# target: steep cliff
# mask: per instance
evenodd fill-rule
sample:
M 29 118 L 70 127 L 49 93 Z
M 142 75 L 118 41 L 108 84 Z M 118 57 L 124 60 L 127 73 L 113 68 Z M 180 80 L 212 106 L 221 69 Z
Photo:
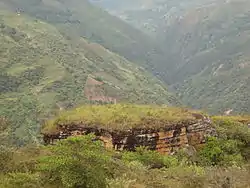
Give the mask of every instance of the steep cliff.
M 198 147 L 205 143 L 206 136 L 211 135 L 215 135 L 215 131 L 211 125 L 211 120 L 205 115 L 184 109 L 164 107 L 134 106 L 126 105 L 110 105 L 106 106 L 86 106 L 71 112 L 67 112 L 54 120 L 46 124 L 42 132 L 44 136 L 44 140 L 45 144 L 52 144 L 57 140 L 63 139 L 71 136 L 84 135 L 92 133 L 96 135 L 96 139 L 103 141 L 104 146 L 111 149 L 120 150 L 127 150 L 134 151 L 136 147 L 145 146 L 152 150 L 156 150 L 162 153 L 170 153 L 174 152 L 180 148 L 188 146 Z

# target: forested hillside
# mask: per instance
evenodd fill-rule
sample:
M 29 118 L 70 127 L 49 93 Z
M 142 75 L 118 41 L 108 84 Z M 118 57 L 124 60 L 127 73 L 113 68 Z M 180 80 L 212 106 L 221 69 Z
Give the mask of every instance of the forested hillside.
M 250 69 L 249 64 L 250 57 L 248 53 L 250 49 L 250 26 L 249 21 L 250 15 L 249 11 L 250 5 L 249 1 L 231 1 L 227 3 L 220 1 L 219 2 L 186 12 L 182 19 L 174 24 L 169 33 L 160 36 L 166 39 L 165 43 L 173 44 L 172 49 L 168 48 L 170 52 L 171 57 L 173 57 L 176 65 L 175 73 L 172 77 L 172 82 L 176 90 L 180 95 L 183 101 L 188 105 L 193 107 L 204 108 L 214 113 L 222 112 L 229 108 L 238 113 L 246 113 L 250 111 L 249 104 L 249 73 Z M 174 42 L 172 37 L 176 37 Z
M 39 125 L 43 122 L 44 118 L 48 118 L 54 115 L 58 110 L 70 108 L 74 106 L 89 102 L 85 95 L 84 90 L 87 78 L 90 76 L 94 79 L 99 80 L 104 84 L 103 92 L 108 96 L 116 97 L 118 102 L 173 104 L 177 102 L 174 97 L 170 95 L 163 84 L 148 73 L 142 68 L 130 62 L 124 58 L 106 49 L 98 44 L 89 42 L 84 37 L 75 37 L 66 35 L 59 30 L 54 26 L 38 19 L 34 19 L 28 15 L 4 11 L 0 11 L 0 41 L 1 45 L 0 56 L 0 63 L 1 69 L 0 78 L 0 116 L 5 117 L 11 126 L 10 135 L 8 139 L 13 143 L 20 145 L 30 142 L 37 141 L 37 134 L 39 130 Z
M 0 188 L 250 188 L 250 115 L 231 116 L 230 113 L 250 113 L 250 54 L 250 2 L 245 0 L 76 0 L 0 0 Z M 205 111 L 183 107 L 178 98 L 190 107 L 208 110 Z M 222 113 L 227 110 L 226 116 L 211 116 L 212 113 Z M 111 12 L 114 16 L 107 13 L 104 8 Z
M 18 144 L 22 144 L 32 140 L 38 140 L 35 136 L 40 123 L 54 111 L 75 106 L 87 102 L 90 96 L 85 97 L 84 90 L 88 75 L 104 84 L 100 92 L 108 92 L 107 97 L 112 97 L 121 101 L 143 103 L 174 104 L 178 103 L 176 99 L 166 91 L 165 86 L 150 75 L 145 69 L 149 71 L 171 85 L 172 90 L 188 106 L 207 110 L 211 113 L 221 113 L 228 109 L 232 109 L 236 113 L 242 113 L 249 112 L 249 71 L 248 60 L 249 39 L 248 8 L 250 4 L 246 1 L 225 3 L 221 1 L 213 2 L 208 0 L 203 2 L 193 1 L 189 3 L 180 4 L 168 1 L 149 1 L 141 7 L 142 1 L 132 5 L 127 2 L 122 9 L 120 4 L 114 4 L 120 11 L 124 11 L 133 18 L 132 22 L 138 21 L 154 28 L 153 36 L 151 30 L 145 34 L 91 4 L 87 1 L 35 1 L 31 1 L 2 0 L 0 6 L 6 10 L 1 12 L 1 71 L 1 116 L 7 116 L 13 126 L 11 141 L 18 140 Z M 122 55 L 143 67 L 140 67 L 121 57 Z M 153 18 L 148 22 L 149 18 L 145 17 L 148 10 Z M 120 56 L 115 54 L 111 51 L 117 52 Z M 176 9 L 170 8 L 179 5 Z
M 160 62 L 154 62 L 156 67 L 161 67 L 161 69 L 169 73 L 160 77 L 172 86 L 173 90 L 177 93 L 185 104 L 192 107 L 205 109 L 212 113 L 221 113 L 227 109 L 232 109 L 236 113 L 245 113 L 250 111 L 248 97 L 249 99 L 249 67 L 250 33 L 249 14 L 250 5 L 249 1 L 245 0 L 238 1 L 238 0 L 227 1 L 221 0 L 216 1 L 212 0 L 191 1 L 179 0 L 175 1 L 167 0 L 152 0 L 146 7 L 138 6 L 139 0 L 122 10 L 122 5 L 116 11 L 107 5 L 105 0 L 100 4 L 118 16 L 119 16 L 131 24 L 136 26 L 156 38 L 157 44 L 164 46 L 164 51 L 168 60 L 163 64 Z
M 25 14 L 28 14 L 32 17 L 43 20 L 52 24 L 65 33 L 71 36 L 79 36 L 84 37 L 93 42 L 99 43 L 106 48 L 123 56 L 131 61 L 135 62 L 145 67 L 150 70 L 155 70 L 154 62 L 162 62 L 159 64 L 164 64 L 167 59 L 161 47 L 152 39 L 139 30 L 122 21 L 116 17 L 110 15 L 105 11 L 93 5 L 87 0 L 74 0 L 70 1 L 64 0 L 52 0 L 50 1 L 46 0 L 42 1 L 38 0 L 26 0 L 22 1 L 14 0 L 1 0 L 5 7 L 14 11 L 19 11 Z M 152 71 L 156 74 L 160 74 L 156 71 Z

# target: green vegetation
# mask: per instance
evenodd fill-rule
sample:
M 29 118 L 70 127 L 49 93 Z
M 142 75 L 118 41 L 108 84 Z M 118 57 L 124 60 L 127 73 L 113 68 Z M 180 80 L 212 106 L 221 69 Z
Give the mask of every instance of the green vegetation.
M 175 157 L 163 155 L 156 151 L 147 150 L 147 148 L 139 147 L 136 150 L 136 152 L 124 152 L 122 155 L 122 160 L 127 163 L 130 163 L 134 161 L 140 162 L 142 164 L 151 168 L 161 168 L 165 167 L 166 168 L 178 166 L 178 159 Z
M 249 95 L 250 90 L 248 72 L 249 74 L 249 63 L 250 57 L 248 52 L 250 48 L 249 37 L 250 26 L 248 21 L 250 17 L 249 10 L 250 4 L 248 0 L 238 1 L 233 1 L 225 3 L 219 0 L 214 4 L 208 4 L 212 1 L 203 2 L 203 8 L 193 8 L 192 4 L 184 10 L 182 22 L 178 26 L 174 20 L 169 28 L 170 32 L 167 35 L 162 32 L 162 37 L 166 39 L 164 42 L 174 50 L 168 49 L 171 50 L 170 56 L 174 58 L 178 56 L 178 59 L 173 59 L 173 63 L 177 66 L 173 72 L 172 79 L 172 85 L 176 92 L 185 105 L 195 108 L 202 109 L 214 114 L 222 113 L 228 109 L 232 109 L 234 114 L 248 114 L 250 110 Z M 178 54 L 184 54 L 181 56 Z
M 160 74 L 161 78 L 168 83 L 184 104 L 190 107 L 201 109 L 213 114 L 221 114 L 228 109 L 233 109 L 233 114 L 248 114 L 250 110 L 249 95 L 250 91 L 249 80 L 250 58 L 249 54 L 250 46 L 250 26 L 249 22 L 250 16 L 249 12 L 250 4 L 248 0 L 243 0 L 239 1 L 235 0 L 230 1 L 218 0 L 194 0 L 190 1 L 182 0 L 151 0 L 141 3 L 141 0 L 127 1 L 125 5 L 114 0 L 105 0 L 96 2 L 128 22 L 155 37 L 159 47 L 162 46 L 167 58 L 167 62 L 154 61 L 155 68 L 154 72 L 163 72 L 166 74 Z
M 85 84 L 88 76 L 101 77 L 105 85 L 105 94 L 108 96 L 116 97 L 118 102 L 127 102 L 144 104 L 148 103 L 155 104 L 173 104 L 177 102 L 176 98 L 169 94 L 163 84 L 143 69 L 130 62 L 124 58 L 104 48 L 98 44 L 92 43 L 83 38 L 69 38 L 64 35 L 55 27 L 47 23 L 40 20 L 35 20 L 26 15 L 20 15 L 4 11 L 0 11 L 0 41 L 1 45 L 0 56 L 0 64 L 1 68 L 0 79 L 0 117 L 4 117 L 8 119 L 11 126 L 10 134 L 8 138 L 7 142 L 11 144 L 23 145 L 29 143 L 39 143 L 38 137 L 40 124 L 46 119 L 50 118 L 58 113 L 59 109 L 67 109 L 81 104 L 88 103 L 88 101 L 84 94 Z
M 217 138 L 210 137 L 204 147 L 191 154 L 185 150 L 181 150 L 176 154 L 171 156 L 167 156 L 154 151 L 150 151 L 145 148 L 139 148 L 134 152 L 124 152 L 118 153 L 111 150 L 105 150 L 100 141 L 93 141 L 94 137 L 93 135 L 73 137 L 59 141 L 55 145 L 47 146 L 28 146 L 18 149 L 1 147 L 0 154 L 0 187 L 9 188 L 24 188 L 28 187 L 45 188 L 75 188 L 84 187 L 93 188 L 100 187 L 123 188 L 164 188 L 168 187 L 193 188 L 205 188 L 212 187 L 216 188 L 227 187 L 244 188 L 249 186 L 250 166 L 249 167 L 250 153 L 247 156 L 244 150 L 249 149 L 250 137 L 249 129 L 245 132 L 246 125 L 233 121 L 230 122 L 225 118 L 220 117 L 220 122 L 214 121 L 214 125 L 219 133 Z M 237 129 L 232 130 L 230 126 L 235 126 L 238 125 Z M 244 132 L 245 137 L 239 137 Z M 245 144 L 249 144 L 244 146 L 243 139 Z
M 42 133 L 51 133 L 57 131 L 57 125 L 68 125 L 72 124 L 76 125 L 94 127 L 98 125 L 98 128 L 103 128 L 107 130 L 122 130 L 132 128 L 160 128 L 179 123 L 191 121 L 196 118 L 192 115 L 195 111 L 174 107 L 165 107 L 145 105 L 132 105 L 118 104 L 116 105 L 86 105 L 82 107 L 77 108 L 74 110 L 63 112 L 56 118 L 51 120 L 46 123 L 43 129 Z
M 243 124 L 239 122 L 239 118 L 241 120 L 242 116 L 241 118 L 237 117 L 236 118 L 232 117 L 230 117 L 230 119 L 227 117 L 214 117 L 213 119 L 214 123 L 220 138 L 224 139 L 225 140 L 230 140 L 234 141 L 234 145 L 237 144 L 237 145 L 240 150 L 241 156 L 248 160 L 249 160 L 250 154 L 250 129 L 247 123 Z
M 56 185 L 59 187 L 97 187 L 104 188 L 108 185 L 106 179 L 110 173 L 112 163 L 111 162 L 111 157 L 105 150 L 102 146 L 100 142 L 94 142 L 91 140 L 95 137 L 89 135 L 88 136 L 79 138 L 72 138 L 65 141 L 59 143 L 57 147 L 53 147 L 53 146 L 49 148 L 50 154 L 40 159 L 39 160 L 38 170 L 43 174 L 45 178 L 49 178 L 48 180 L 48 184 Z
M 32 0 L 25 0 L 21 2 L 18 0 L 3 0 L 3 4 L 8 8 L 21 10 L 21 14 L 27 14 L 38 19 L 52 24 L 60 30 L 60 32 L 69 37 L 83 37 L 88 40 L 100 44 L 110 50 L 123 56 L 131 61 L 138 63 L 148 68 L 155 67 L 151 61 L 160 61 L 164 63 L 166 58 L 163 52 L 152 39 L 139 30 L 132 27 L 128 24 L 113 16 L 109 15 L 106 11 L 94 6 L 87 0 L 74 0 L 70 1 L 64 0 L 54 0 L 48 1 Z
M 209 138 L 207 141 L 206 145 L 200 153 L 200 157 L 202 161 L 206 164 L 211 165 L 216 165 L 218 164 L 227 166 L 228 165 L 240 164 L 243 160 L 243 158 L 240 151 L 241 144 L 242 143 L 236 140 L 228 140 L 217 138 Z
M 245 0 L 239 2 L 233 1 L 225 3 L 219 0 L 210 5 L 210 0 L 179 3 L 185 1 L 148 0 L 146 9 L 138 8 L 138 15 L 135 11 L 128 13 L 134 17 L 140 17 L 136 22 L 132 21 L 138 28 L 148 26 L 146 33 L 150 34 L 154 33 L 154 38 L 132 27 L 91 4 L 86 0 L 1 0 L 0 5 L 0 167 L 0 188 L 170 188 L 174 187 L 187 188 L 247 188 L 250 184 L 250 131 L 249 126 L 250 116 L 216 116 L 212 118 L 213 124 L 217 131 L 217 136 L 207 138 L 206 143 L 196 149 L 189 147 L 182 148 L 175 154 L 168 156 L 140 147 L 134 152 L 121 152 L 105 149 L 102 142 L 96 140 L 94 135 L 71 137 L 57 142 L 53 145 L 47 146 L 40 145 L 41 124 L 45 124 L 41 133 L 53 133 L 58 131 L 58 125 L 98 126 L 105 129 L 115 131 L 138 127 L 149 128 L 159 128 L 179 123 L 186 123 L 195 119 L 193 114 L 202 112 L 169 106 L 179 104 L 177 99 L 169 93 L 164 84 L 155 77 L 156 76 L 169 83 L 187 105 L 214 113 L 221 112 L 230 109 L 237 113 L 249 112 L 249 35 L 249 2 Z M 102 82 L 97 94 L 117 99 L 120 104 L 114 105 L 90 105 L 88 99 L 86 81 L 91 77 L 90 84 Z M 181 5 L 179 12 L 168 7 Z M 85 105 L 74 110 L 64 111 L 83 104 Z M 127 9 L 132 1 L 122 4 Z M 152 25 L 152 20 L 162 18 Z M 194 8 L 206 4 L 198 9 Z M 153 75 L 147 72 L 149 69 Z
M 236 116 L 214 116 L 212 117 L 213 121 L 217 122 L 217 124 L 220 122 L 224 123 L 227 122 L 231 123 L 229 122 L 242 123 L 246 123 L 244 124 L 250 123 L 250 116 L 246 115 L 241 115 L 243 116 L 238 115 Z
M 202 164 L 211 165 L 220 165 L 227 166 L 238 165 L 245 161 L 250 161 L 250 130 L 247 124 L 243 124 L 238 121 L 242 119 L 242 117 L 225 117 L 221 116 L 219 117 L 213 117 L 213 122 L 215 127 L 217 131 L 218 137 L 212 137 L 208 139 L 206 144 L 204 148 L 199 152 L 199 157 Z
M 44 1 L 36 0 L 32 1 L 4 0 L 1 6 L 7 9 L 19 9 L 22 15 L 28 15 L 32 17 L 49 23 L 58 29 L 61 35 L 70 40 L 78 41 L 80 37 L 99 44 L 112 51 L 140 65 L 171 86 L 173 90 L 186 106 L 205 110 L 213 114 L 222 113 L 228 109 L 233 109 L 233 113 L 249 113 L 249 105 L 248 101 L 250 88 L 248 83 L 249 57 L 248 53 L 249 49 L 249 0 L 225 2 L 221 0 L 211 3 L 212 0 L 195 1 L 177 0 L 179 1 L 162 0 L 146 1 L 145 6 L 141 7 L 142 1 L 138 0 L 118 3 L 110 0 L 97 2 L 107 6 L 112 12 L 117 10 L 116 15 L 125 16 L 129 22 L 145 31 L 149 30 L 152 35 L 147 35 L 125 23 L 104 11 L 92 5 L 86 0 L 82 1 L 78 0 L 71 1 L 61 0 Z M 18 86 L 18 82 L 10 75 L 1 75 L 5 78 L 5 82 L 12 86 L 12 90 Z M 20 65 L 17 69 L 14 65 L 12 74 L 26 68 Z M 18 32 L 13 39 L 18 41 L 24 34 Z M 93 53 L 87 53 L 85 57 L 92 58 Z

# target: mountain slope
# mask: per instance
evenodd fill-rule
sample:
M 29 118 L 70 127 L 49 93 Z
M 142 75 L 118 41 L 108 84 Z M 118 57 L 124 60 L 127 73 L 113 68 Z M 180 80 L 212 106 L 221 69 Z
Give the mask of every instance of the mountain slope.
M 134 26 L 138 28 L 144 32 L 157 37 L 157 33 L 161 31 L 165 31 L 165 26 L 171 24 L 174 18 L 181 16 L 186 8 L 195 7 L 199 5 L 208 0 L 201 0 L 203 1 L 195 0 L 188 1 L 184 0 L 129 0 L 125 1 L 121 0 L 122 1 L 110 0 L 91 0 L 92 3 L 107 10 L 107 11 Z
M 154 65 L 151 61 L 160 61 L 165 64 L 166 58 L 161 48 L 148 36 L 139 30 L 132 27 L 128 24 L 115 17 L 110 15 L 105 11 L 93 5 L 86 0 L 73 0 L 69 1 L 65 0 L 25 0 L 21 1 L 17 0 L 1 0 L 4 6 L 9 9 L 15 11 L 17 10 L 21 12 L 45 21 L 50 23 L 57 27 L 61 32 L 67 35 L 84 37 L 93 42 L 99 43 L 106 48 L 123 56 L 131 61 L 135 62 L 149 69 L 154 69 Z
M 250 26 L 249 22 L 250 16 L 250 2 L 246 0 L 233 0 L 229 1 L 223 0 L 194 0 L 190 1 L 180 0 L 176 1 L 168 0 L 151 0 L 151 6 L 144 8 L 137 7 L 137 9 L 133 8 L 139 1 L 131 5 L 130 10 L 127 8 L 117 12 L 116 15 L 120 13 L 122 18 L 127 18 L 128 22 L 138 25 L 143 31 L 146 25 L 149 29 L 149 34 L 154 35 L 157 39 L 158 43 L 164 47 L 168 62 L 161 65 L 156 65 L 156 67 L 165 67 L 161 70 L 171 70 L 165 75 L 161 74 L 161 78 L 173 86 L 172 88 L 177 92 L 184 103 L 189 106 L 197 108 L 202 108 L 214 113 L 221 113 L 228 109 L 232 109 L 236 113 L 245 113 L 250 111 L 249 92 L 250 94 L 249 79 L 250 68 L 249 63 L 250 57 L 249 53 L 250 47 Z M 107 7 L 110 11 L 113 8 Z M 104 0 L 102 5 L 106 5 Z M 162 62 L 154 62 L 157 64 Z
M 175 98 L 171 96 L 161 82 L 156 79 L 142 68 L 135 65 L 124 58 L 106 49 L 98 44 L 89 42 L 83 38 L 66 37 L 55 27 L 45 22 L 30 17 L 23 14 L 15 14 L 8 12 L 0 11 L 0 41 L 1 45 L 0 56 L 0 64 L 1 68 L 0 79 L 0 115 L 8 118 L 12 124 L 12 135 L 9 137 L 17 144 L 22 144 L 36 140 L 36 133 L 42 120 L 51 116 L 60 109 L 68 108 L 85 103 L 90 103 L 85 95 L 84 90 L 87 79 L 91 76 L 93 79 L 100 80 L 104 83 L 104 87 L 101 92 L 108 96 L 116 97 L 119 102 L 148 103 L 168 104 L 176 102 Z
M 250 25 L 249 23 L 250 15 L 249 11 L 250 5 L 249 1 L 216 1 L 200 8 L 192 9 L 188 9 L 180 20 L 175 23 L 168 32 L 159 36 L 164 38 L 165 43 L 170 43 L 172 47 L 168 48 L 169 56 L 173 57 L 176 66 L 171 77 L 173 85 L 182 99 L 187 105 L 198 108 L 204 108 L 214 113 L 222 112 L 228 109 L 232 109 L 236 113 L 248 113 L 250 110 L 249 94 L 250 90 L 249 83 L 249 76 L 250 68 L 249 64 L 250 58 L 249 52 L 250 48 Z

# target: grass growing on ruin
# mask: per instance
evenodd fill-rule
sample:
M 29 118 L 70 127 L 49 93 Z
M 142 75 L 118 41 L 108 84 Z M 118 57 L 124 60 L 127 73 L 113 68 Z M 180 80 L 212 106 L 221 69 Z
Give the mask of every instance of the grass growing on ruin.
M 144 105 L 131 105 L 120 104 L 116 105 L 88 105 L 69 111 L 64 112 L 56 118 L 51 120 L 45 125 L 43 129 L 43 133 L 51 133 L 57 131 L 57 125 L 75 125 L 96 127 L 105 129 L 110 130 L 126 130 L 130 128 L 159 128 L 167 126 L 167 125 L 180 123 L 184 121 L 191 121 L 195 119 L 192 114 L 195 111 L 190 111 L 186 109 L 182 108 L 170 107 L 150 106 Z
M 232 121 L 242 123 L 250 123 L 250 116 L 248 115 L 239 115 L 237 116 L 216 116 L 212 117 L 213 121 Z

